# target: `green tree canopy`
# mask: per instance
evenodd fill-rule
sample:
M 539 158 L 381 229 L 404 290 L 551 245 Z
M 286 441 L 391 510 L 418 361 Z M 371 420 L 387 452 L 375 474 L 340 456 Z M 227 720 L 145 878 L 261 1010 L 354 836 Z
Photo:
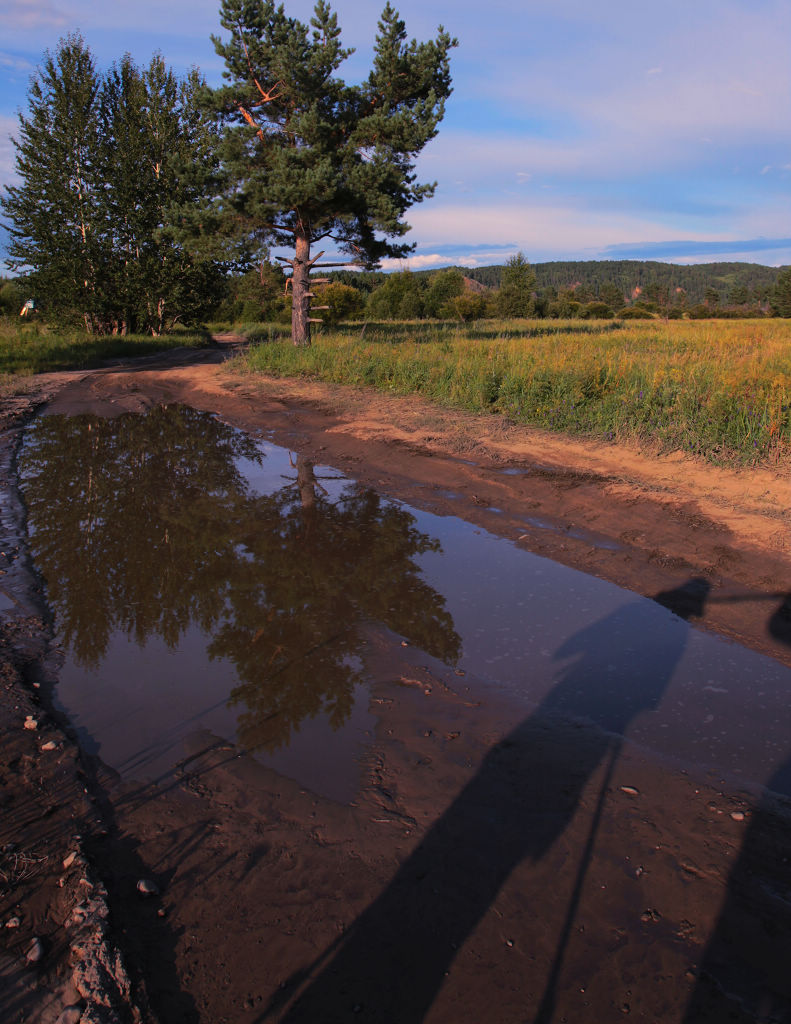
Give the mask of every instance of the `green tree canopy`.
M 436 39 L 423 43 L 407 40 L 404 23 L 388 2 L 380 18 L 372 71 L 362 85 L 348 85 L 335 73 L 352 51 L 342 48 L 337 18 L 325 0 L 317 1 L 309 27 L 293 18 L 271 0 L 222 0 L 220 17 L 228 39 L 213 38 L 217 52 L 225 61 L 227 86 L 206 93 L 206 103 L 221 117 L 224 128 L 222 154 L 228 177 L 222 207 L 227 215 L 245 220 L 251 232 L 265 231 L 272 244 L 292 248 L 292 333 L 295 344 L 310 344 L 310 271 L 319 257 L 311 257 L 312 246 L 327 239 L 365 266 L 375 266 L 383 256 L 405 256 L 414 246 L 388 239 L 401 239 L 410 228 L 403 218 L 407 208 L 433 195 L 435 184 L 417 184 L 414 168 L 416 157 L 437 132 L 451 88 L 448 51 L 457 43 L 440 27 Z
M 7 188 L 1 205 L 10 222 L 12 267 L 27 271 L 41 308 L 58 319 L 80 319 L 91 334 L 143 329 L 157 335 L 177 321 L 193 322 L 201 317 L 221 286 L 224 266 L 194 247 L 188 248 L 172 234 L 171 209 L 196 203 L 204 188 L 216 147 L 209 123 L 199 110 L 195 94 L 202 83 L 196 71 L 180 82 L 157 54 L 143 71 L 127 55 L 102 77 L 89 49 L 77 33 L 61 39 L 54 54 L 47 52 L 29 91 L 27 115 L 20 113 L 16 165 L 21 184 Z
M 533 290 L 535 286 L 536 278 L 535 273 L 521 251 L 508 260 L 503 270 L 500 289 L 498 297 L 498 312 L 505 317 L 527 317 L 533 314 L 534 308 Z
M 771 299 L 772 309 L 775 315 L 783 317 L 791 317 L 791 267 L 787 267 L 782 270 L 779 275 Z

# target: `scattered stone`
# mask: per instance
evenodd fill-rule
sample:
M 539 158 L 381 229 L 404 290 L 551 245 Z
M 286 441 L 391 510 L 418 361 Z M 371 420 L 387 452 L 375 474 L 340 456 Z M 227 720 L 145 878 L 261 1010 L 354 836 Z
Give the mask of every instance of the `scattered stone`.
M 27 730 L 36 730 L 38 727 L 38 722 L 31 716 L 29 715 L 25 717 L 24 728 Z
M 162 907 L 160 907 L 157 911 L 157 916 L 161 918 L 165 918 L 167 916 L 167 912 L 166 908 Z
M 641 916 L 641 920 L 645 923 L 650 922 L 658 922 L 661 918 L 661 914 L 657 910 L 648 908 Z
M 730 816 L 733 820 L 737 822 L 744 821 L 745 817 L 744 813 L 739 811 L 733 811 Z
M 139 894 L 145 897 L 152 897 L 160 894 L 160 890 L 156 883 L 149 879 L 140 879 L 137 883 L 137 890 Z
M 639 795 L 639 790 L 632 786 L 621 786 L 620 789 L 625 794 L 634 796 Z
M 43 944 L 40 939 L 36 937 L 31 942 L 27 948 L 25 956 L 28 963 L 33 964 L 40 962 L 44 955 L 44 949 Z
M 58 747 L 55 741 L 50 740 L 42 745 L 42 751 L 49 751 L 54 750 Z
M 505 943 L 507 947 L 511 948 L 515 945 L 514 944 L 513 940 L 509 939 L 507 939 Z
M 14 916 L 9 919 L 5 922 L 5 927 L 9 929 L 14 929 L 20 927 L 21 922 L 19 916 Z
M 77 856 L 77 852 L 73 851 L 64 859 L 63 864 L 64 869 L 68 869 L 74 862 Z

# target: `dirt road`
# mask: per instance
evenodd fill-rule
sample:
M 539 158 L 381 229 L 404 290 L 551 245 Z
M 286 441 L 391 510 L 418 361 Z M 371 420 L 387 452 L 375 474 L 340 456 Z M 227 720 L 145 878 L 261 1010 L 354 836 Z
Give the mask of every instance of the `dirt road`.
M 772 793 L 732 788 L 577 727 L 530 715 L 515 728 L 514 709 L 503 697 L 474 702 L 443 665 L 381 633 L 371 636 L 367 667 L 378 723 L 353 806 L 322 799 L 209 735 L 165 785 L 132 785 L 76 749 L 73 734 L 50 702 L 59 664 L 42 595 L 26 560 L 20 510 L 13 505 L 14 452 L 21 420 L 43 398 L 54 412 L 115 414 L 179 401 L 210 412 L 420 509 L 463 518 L 537 553 L 661 601 L 683 617 L 791 666 L 791 483 L 781 473 L 716 469 L 677 454 L 664 456 L 555 436 L 402 398 L 309 383 L 229 375 L 218 350 L 42 379 L 24 400 L 6 404 L 3 473 L 9 498 L 3 540 L 3 811 L 0 839 L 1 1006 L 7 1020 L 88 1020 L 229 1021 L 605 1021 L 627 1016 L 653 1021 L 789 1020 L 784 958 L 791 932 L 788 803 Z M 154 881 L 160 895 L 143 899 L 135 887 L 142 878 Z M 41 940 L 40 959 L 26 959 L 34 939 Z M 70 960 L 92 968 L 72 977 Z

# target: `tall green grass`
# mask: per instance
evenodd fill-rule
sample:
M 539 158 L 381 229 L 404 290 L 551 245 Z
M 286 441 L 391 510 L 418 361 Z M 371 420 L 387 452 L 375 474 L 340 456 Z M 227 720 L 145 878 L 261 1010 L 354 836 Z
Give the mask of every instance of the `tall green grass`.
M 201 330 L 185 330 L 155 338 L 148 335 L 104 336 L 88 336 L 83 333 L 53 330 L 40 323 L 19 324 L 0 320 L 0 376 L 4 376 L 7 382 L 10 375 L 29 375 L 42 372 L 70 369 L 81 369 L 96 366 L 109 359 L 148 355 L 176 347 L 205 345 L 211 340 L 208 332 Z
M 775 462 L 791 454 L 791 320 L 744 320 L 740 321 L 600 322 L 511 322 L 469 326 L 428 324 L 367 325 L 366 329 L 319 335 L 307 350 L 279 340 L 255 346 L 235 360 L 232 368 L 245 372 L 313 378 L 400 394 L 417 394 L 438 403 L 475 412 L 500 414 L 512 421 L 607 440 L 626 440 L 664 450 L 681 449 L 714 461 Z

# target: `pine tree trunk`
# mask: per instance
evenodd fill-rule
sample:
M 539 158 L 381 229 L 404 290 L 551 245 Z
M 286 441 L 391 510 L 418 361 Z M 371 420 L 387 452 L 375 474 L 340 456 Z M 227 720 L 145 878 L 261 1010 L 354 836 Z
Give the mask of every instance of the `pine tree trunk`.
M 310 270 L 309 264 L 310 252 L 310 240 L 306 235 L 298 233 L 296 237 L 296 247 L 292 278 L 292 340 L 295 346 L 307 346 L 311 345 L 310 328 L 310 286 L 309 282 Z

